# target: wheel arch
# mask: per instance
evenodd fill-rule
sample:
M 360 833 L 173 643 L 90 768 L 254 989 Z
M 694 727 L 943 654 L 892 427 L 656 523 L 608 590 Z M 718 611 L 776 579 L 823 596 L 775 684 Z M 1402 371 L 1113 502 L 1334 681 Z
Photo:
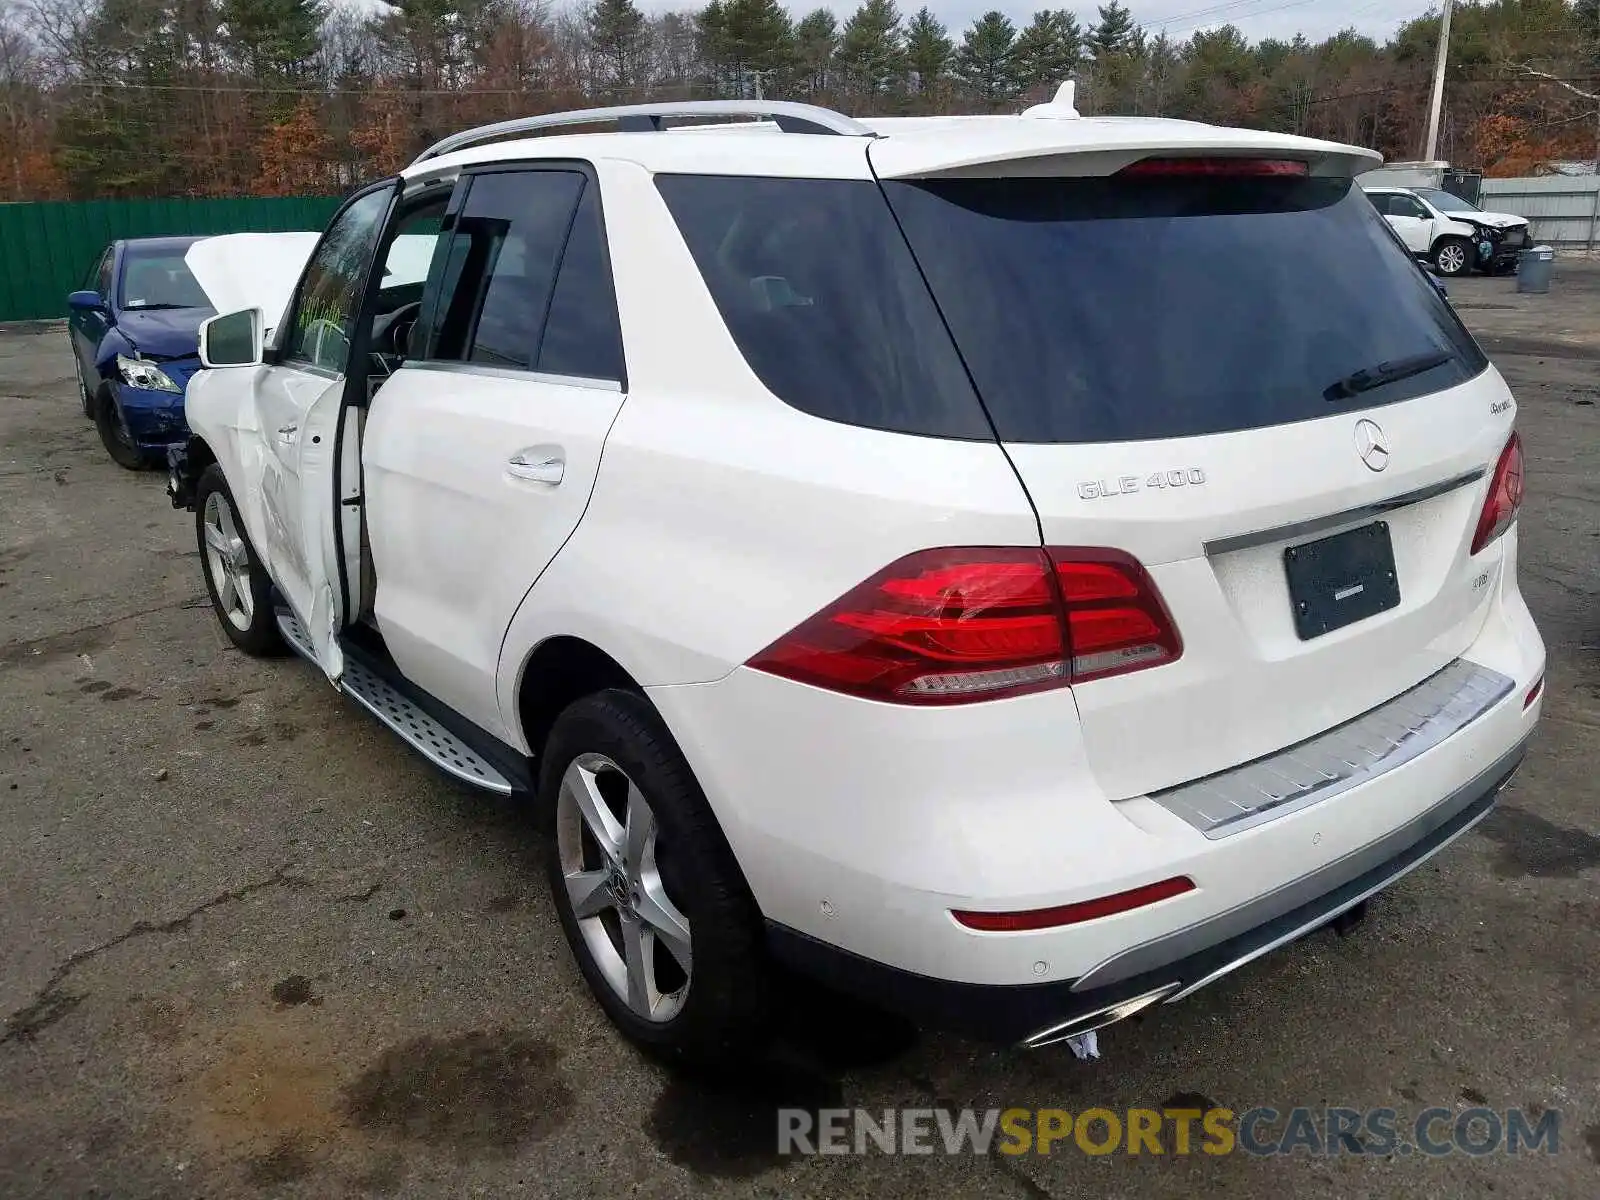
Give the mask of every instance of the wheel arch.
M 1430 244 L 1429 257 L 1436 255 L 1442 243 L 1451 240 L 1473 242 L 1476 236 L 1476 231 L 1469 227 L 1464 227 L 1458 223 L 1452 225 L 1435 235 Z
M 634 693 L 648 701 L 643 687 L 619 661 L 590 641 L 573 635 L 555 635 L 542 640 L 525 658 L 517 685 L 515 720 L 531 756 L 539 759 L 550 731 L 561 712 L 578 699 L 601 690 L 616 688 Z
M 200 477 L 208 466 L 218 461 L 217 455 L 203 437 L 192 433 L 185 443 L 182 455 L 173 463 L 170 459 L 172 479 L 169 484 L 169 493 L 175 507 L 182 507 L 192 511 Z

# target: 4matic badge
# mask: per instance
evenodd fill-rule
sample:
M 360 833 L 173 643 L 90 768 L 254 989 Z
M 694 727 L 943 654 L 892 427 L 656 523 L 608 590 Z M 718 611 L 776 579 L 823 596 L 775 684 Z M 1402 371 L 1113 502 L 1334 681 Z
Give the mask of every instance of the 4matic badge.
M 1207 478 L 1205 470 L 1197 467 L 1154 472 L 1143 478 L 1137 475 L 1128 475 L 1102 480 L 1083 481 L 1078 483 L 1077 490 L 1080 498 L 1087 499 L 1103 498 L 1153 489 L 1175 488 L 1203 485 Z

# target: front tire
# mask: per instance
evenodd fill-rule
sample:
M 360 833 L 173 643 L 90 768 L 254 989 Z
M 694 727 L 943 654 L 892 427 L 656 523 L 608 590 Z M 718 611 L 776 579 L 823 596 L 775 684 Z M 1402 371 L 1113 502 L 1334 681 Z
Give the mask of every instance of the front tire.
M 773 1023 L 770 985 L 759 912 L 696 780 L 658 714 L 641 695 L 613 688 L 576 701 L 557 719 L 543 750 L 539 784 L 542 814 L 553 826 L 548 865 L 555 906 L 583 976 L 607 1015 L 633 1042 L 667 1060 L 715 1070 L 746 1064 L 770 1037 Z
M 91 420 L 96 419 L 95 398 L 94 393 L 90 390 L 83 372 L 82 363 L 74 349 L 73 355 L 77 385 L 80 393 L 80 404 L 84 417 Z
M 1469 273 L 1473 261 L 1474 247 L 1468 240 L 1457 237 L 1449 237 L 1441 240 L 1434 250 L 1434 264 L 1439 274 L 1447 278 L 1457 278 Z
M 94 416 L 100 437 L 107 452 L 114 462 L 128 470 L 139 471 L 150 465 L 147 456 L 135 443 L 117 407 L 109 385 L 103 385 L 97 394 Z
M 207 590 L 224 633 L 237 648 L 254 657 L 277 656 L 286 649 L 273 612 L 271 581 L 253 549 L 220 465 L 212 462 L 202 473 L 195 494 L 196 533 Z

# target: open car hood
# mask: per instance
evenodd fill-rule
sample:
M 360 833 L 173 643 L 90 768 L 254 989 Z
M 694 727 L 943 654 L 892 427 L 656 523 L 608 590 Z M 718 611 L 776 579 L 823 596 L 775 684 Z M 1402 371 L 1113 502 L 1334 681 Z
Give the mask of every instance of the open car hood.
M 262 309 L 266 329 L 270 332 L 281 320 L 294 288 L 321 234 L 314 232 L 226 234 L 197 240 L 186 252 L 185 262 L 219 315 L 254 307 Z

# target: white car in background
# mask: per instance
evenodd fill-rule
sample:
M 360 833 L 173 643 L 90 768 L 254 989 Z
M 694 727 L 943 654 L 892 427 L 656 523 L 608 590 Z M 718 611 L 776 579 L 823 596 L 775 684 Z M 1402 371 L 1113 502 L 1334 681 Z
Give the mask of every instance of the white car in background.
M 1514 269 L 1519 254 L 1528 244 L 1528 221 L 1516 215 L 1484 211 L 1444 189 L 1421 187 L 1366 187 L 1368 197 L 1415 256 L 1431 264 L 1441 276 L 1458 277 L 1475 269 L 1492 272 Z
M 448 137 L 399 174 L 353 195 L 330 224 L 278 320 L 253 306 L 208 321 L 188 406 L 195 437 L 172 461 L 173 502 L 193 509 L 206 584 L 226 636 L 254 655 L 292 647 L 442 770 L 489 793 L 533 792 L 548 830 L 553 901 L 582 975 L 611 1019 L 638 1043 L 687 1060 L 742 1063 L 770 1030 L 787 969 L 809 973 L 930 1022 L 1037 1047 L 1186 995 L 1273 948 L 1349 914 L 1488 814 L 1538 720 L 1545 655 L 1515 573 L 1523 463 L 1509 389 L 1430 281 L 1405 256 L 1353 180 L 1376 156 L 1331 142 L 1170 120 L 1078 117 L 1070 92 L 1019 116 L 863 120 L 779 101 L 659 104 L 527 118 Z M 667 118 L 762 118 L 680 137 Z

